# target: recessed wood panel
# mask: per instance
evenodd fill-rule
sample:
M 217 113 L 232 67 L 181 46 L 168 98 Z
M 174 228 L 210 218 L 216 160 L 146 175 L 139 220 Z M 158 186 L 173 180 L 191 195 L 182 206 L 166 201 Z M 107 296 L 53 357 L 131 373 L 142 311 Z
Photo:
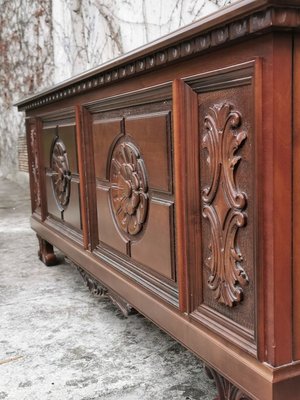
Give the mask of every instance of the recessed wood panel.
M 54 128 L 51 128 L 47 129 L 43 129 L 42 133 L 42 137 L 43 157 L 43 164 L 45 168 L 50 168 L 50 153 L 52 144 L 54 139 L 56 135 L 56 129 Z
M 70 171 L 73 173 L 78 173 L 77 149 L 76 144 L 76 138 L 75 125 L 71 125 L 73 126 L 67 126 L 59 127 L 58 130 L 58 134 L 59 136 L 62 140 L 66 147 L 67 151 L 68 158 Z
M 172 185 L 172 180 L 170 162 L 171 153 L 170 148 L 170 113 L 162 113 L 164 114 L 144 115 L 139 115 L 138 117 L 126 118 L 125 123 L 125 128 L 127 136 L 132 136 L 138 145 L 146 165 L 149 177 L 149 186 L 154 189 L 165 191 L 171 191 Z
M 52 184 L 51 180 L 52 180 L 51 176 L 47 175 L 46 176 L 46 187 L 47 205 L 47 209 L 49 214 L 59 219 L 61 219 L 61 213 L 57 206 L 57 204 L 54 197 L 53 192 Z
M 150 205 L 149 219 L 144 234 L 141 239 L 136 242 L 132 242 L 131 251 L 131 255 L 132 259 L 144 265 L 158 273 L 170 279 L 175 279 L 175 275 L 173 265 L 172 256 L 174 244 L 172 228 L 173 228 L 173 205 L 152 201 Z
M 42 136 L 43 150 L 43 156 L 46 178 L 46 192 L 48 213 L 52 216 L 62 221 L 66 222 L 69 226 L 74 227 L 77 231 L 82 229 L 81 220 L 78 174 L 78 165 L 76 141 L 76 136 L 75 125 L 68 125 L 48 128 L 44 128 Z M 71 181 L 67 180 L 66 182 L 70 185 L 70 189 L 68 199 L 63 207 L 58 203 L 53 190 L 52 174 L 58 171 L 52 171 L 53 166 L 51 163 L 53 145 L 55 141 L 61 143 L 64 149 L 64 154 L 66 163 L 59 166 L 64 169 L 63 173 L 68 175 L 71 177 Z M 68 167 L 68 171 L 64 170 Z
M 94 153 L 95 175 L 97 179 L 107 180 L 106 172 L 107 160 L 111 146 L 115 138 L 120 134 L 121 130 L 121 119 L 116 119 L 114 120 L 96 120 L 93 124 L 93 135 Z
M 126 243 L 124 239 L 122 239 L 115 225 L 111 212 L 109 204 L 109 190 L 106 188 L 97 188 L 97 206 L 98 222 L 99 240 L 105 244 L 122 253 L 126 255 Z
M 79 184 L 76 182 L 71 182 L 70 201 L 63 213 L 63 217 L 65 222 L 79 230 L 81 230 L 82 227 L 81 222 L 80 207 L 79 188 Z
M 199 123 L 201 150 L 200 157 L 200 171 L 202 211 L 201 227 L 202 231 L 202 255 L 203 277 L 202 282 L 203 304 L 215 314 L 217 312 L 247 329 L 254 331 L 255 325 L 255 253 L 254 228 L 254 205 L 255 199 L 253 186 L 255 169 L 254 154 L 254 141 L 253 102 L 249 101 L 253 96 L 253 88 L 250 84 L 235 88 L 231 88 L 205 93 L 198 95 L 199 109 Z

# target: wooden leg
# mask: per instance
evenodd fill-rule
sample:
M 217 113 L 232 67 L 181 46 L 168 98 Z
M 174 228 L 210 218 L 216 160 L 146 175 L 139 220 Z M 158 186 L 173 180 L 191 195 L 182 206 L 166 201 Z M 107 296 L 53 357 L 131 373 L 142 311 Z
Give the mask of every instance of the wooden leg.
M 54 252 L 53 247 L 50 243 L 43 239 L 38 235 L 37 236 L 37 237 L 39 241 L 39 247 L 38 256 L 41 261 L 47 266 L 52 266 L 58 264 L 58 260 Z
M 244 393 L 225 378 L 213 369 L 207 366 L 205 368 L 207 374 L 210 379 L 214 379 L 215 382 L 217 387 L 218 393 L 219 396 L 214 400 L 252 400 L 249 396 Z

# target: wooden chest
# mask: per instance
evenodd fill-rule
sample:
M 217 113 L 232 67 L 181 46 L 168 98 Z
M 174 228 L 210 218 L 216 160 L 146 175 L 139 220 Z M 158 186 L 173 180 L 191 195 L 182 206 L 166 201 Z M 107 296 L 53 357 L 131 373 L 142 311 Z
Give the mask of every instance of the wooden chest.
M 127 312 L 132 306 L 200 357 L 207 365 L 209 374 L 215 378 L 221 399 L 300 400 L 300 67 L 300 2 L 296 0 L 245 0 L 151 44 L 18 103 L 19 110 L 26 111 L 32 210 L 31 225 L 39 236 L 40 258 L 48 265 L 57 262 L 52 245 L 58 248 L 78 266 L 90 284 L 103 289 Z

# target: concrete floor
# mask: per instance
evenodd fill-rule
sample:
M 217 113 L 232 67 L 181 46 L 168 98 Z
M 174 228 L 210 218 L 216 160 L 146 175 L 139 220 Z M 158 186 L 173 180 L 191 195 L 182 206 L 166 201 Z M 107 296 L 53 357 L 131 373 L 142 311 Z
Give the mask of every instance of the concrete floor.
M 61 265 L 47 268 L 37 259 L 37 240 L 34 233 L 29 226 L 30 209 L 28 192 L 9 181 L 0 178 L 0 399 L 15 400 L 90 400 L 94 399 L 117 400 L 211 400 L 216 397 L 215 385 L 206 377 L 201 363 L 189 352 L 150 322 L 138 314 L 125 319 L 107 298 L 96 298 L 89 292 L 77 270 L 62 260 Z

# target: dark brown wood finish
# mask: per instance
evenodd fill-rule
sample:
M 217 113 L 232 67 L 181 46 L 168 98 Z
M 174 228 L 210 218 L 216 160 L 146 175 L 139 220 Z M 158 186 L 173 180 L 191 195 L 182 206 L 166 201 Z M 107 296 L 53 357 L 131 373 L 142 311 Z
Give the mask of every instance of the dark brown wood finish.
M 84 153 L 84 137 L 82 133 L 82 114 L 81 107 L 77 105 L 76 108 L 76 130 L 77 146 L 78 162 L 80 181 L 80 189 L 81 211 L 81 216 L 83 235 L 83 245 L 85 250 L 88 249 L 89 239 L 88 227 L 87 212 L 87 188 L 85 170 L 86 170 L 85 166 L 86 166 L 85 162 Z
M 92 132 L 92 116 L 88 110 L 84 107 L 80 107 L 81 117 L 81 131 L 83 136 L 82 147 L 81 149 L 83 162 L 85 166 L 84 175 L 85 173 L 85 186 L 86 190 L 85 194 L 86 198 L 86 204 L 88 232 L 89 238 L 88 243 L 88 247 L 90 251 L 94 250 L 99 242 L 98 229 L 97 224 L 94 222 L 97 221 L 97 206 L 95 182 L 95 169 L 93 168 L 95 155 L 94 154 L 94 150 Z
M 32 212 L 40 215 L 41 220 L 45 220 L 47 215 L 46 198 L 46 192 L 45 187 L 43 184 L 44 179 L 43 160 L 43 153 L 42 148 L 41 137 L 42 123 L 40 118 L 28 118 L 26 121 L 27 145 L 29 168 L 30 181 L 31 199 Z
M 32 204 L 32 227 L 39 234 L 42 259 L 53 257 L 53 244 L 65 253 L 84 273 L 97 291 L 97 280 L 126 311 L 128 304 L 141 312 L 205 361 L 210 367 L 218 387 L 220 399 L 282 400 L 297 399 L 300 391 L 300 360 L 299 209 L 299 131 L 300 1 L 262 0 L 244 0 L 135 52 L 131 53 L 19 103 L 19 109 L 26 109 L 27 136 Z
M 32 213 L 39 209 L 41 202 L 41 198 L 39 178 L 40 171 L 38 167 L 39 162 L 38 161 L 38 152 L 36 136 L 36 120 L 32 119 L 27 119 L 26 122 L 27 149 L 28 155 L 29 173 L 30 181 L 31 205 Z
M 54 266 L 54 265 L 58 264 L 58 260 L 54 252 L 53 246 L 48 242 L 38 235 L 37 236 L 39 243 L 38 258 L 47 266 Z

